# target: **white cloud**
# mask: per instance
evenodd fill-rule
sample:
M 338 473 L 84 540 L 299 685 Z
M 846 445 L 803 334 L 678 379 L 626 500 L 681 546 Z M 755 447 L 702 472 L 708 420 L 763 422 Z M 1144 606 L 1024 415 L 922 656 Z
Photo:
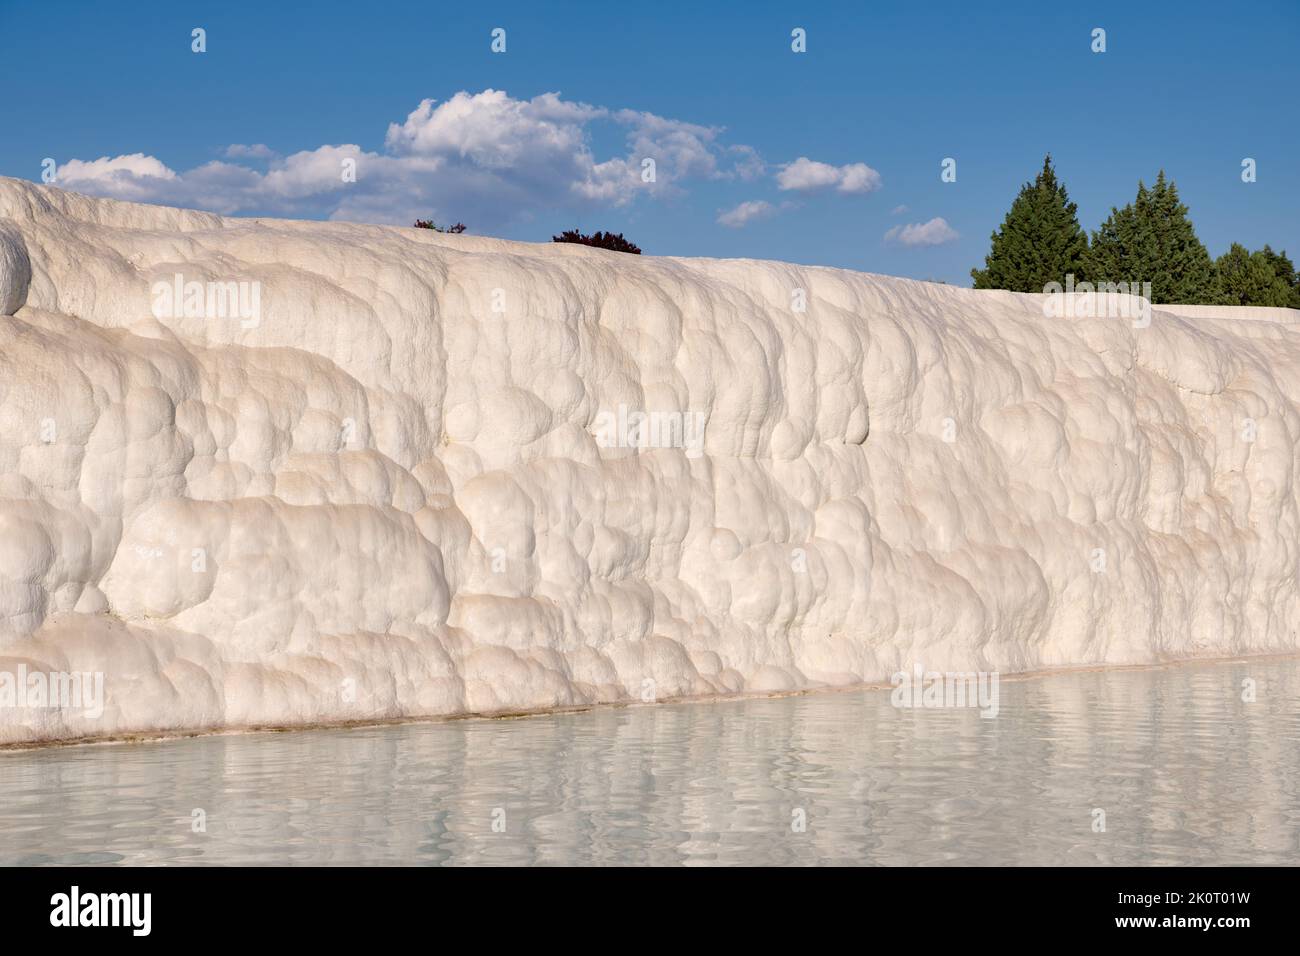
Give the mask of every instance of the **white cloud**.
M 752 221 L 769 217 L 775 214 L 776 208 L 769 202 L 762 200 L 744 201 L 735 207 L 720 214 L 717 218 L 718 223 L 733 228 L 740 228 Z
M 263 144 L 226 146 L 223 160 L 176 172 L 154 157 L 140 153 L 86 162 L 72 160 L 59 169 L 59 185 L 96 195 L 203 208 L 226 214 L 248 211 L 408 224 L 414 217 L 464 220 L 479 232 L 543 212 L 577 212 L 594 207 L 622 207 L 640 198 L 680 195 L 689 180 L 751 179 L 763 171 L 762 161 L 750 146 L 721 144 L 719 129 L 632 110 L 612 110 L 562 99 L 557 92 L 518 101 L 503 91 L 489 89 L 475 94 L 462 91 L 441 103 L 426 98 L 401 122 L 389 124 L 381 151 L 369 151 L 352 144 L 324 145 L 282 157 Z M 622 131 L 623 152 L 598 158 L 593 151 L 590 134 L 599 123 Z M 356 161 L 356 183 L 343 181 L 342 164 L 346 158 Z M 654 159 L 654 181 L 643 178 L 643 159 Z M 258 160 L 258 169 L 237 161 Z
M 746 145 L 734 145 L 727 148 L 728 153 L 736 157 L 733 169 L 735 177 L 745 181 L 751 181 L 763 175 L 766 171 L 766 165 L 754 148 Z
M 262 159 L 274 157 L 276 153 L 264 144 L 254 144 L 250 145 L 240 144 L 232 144 L 226 147 L 224 154 L 227 158 L 255 158 Z
M 960 236 L 942 217 L 936 217 L 923 224 L 916 223 L 893 227 L 885 233 L 884 240 L 898 242 L 906 246 L 933 246 L 955 241 Z
M 654 156 L 657 164 L 668 163 L 677 177 L 689 176 L 703 178 L 720 177 L 723 173 L 716 144 L 718 129 L 663 118 L 650 113 L 622 110 L 615 114 L 615 119 L 629 128 L 628 140 L 632 156 Z
M 782 166 L 776 177 L 778 187 L 782 190 L 810 191 L 833 187 L 842 193 L 863 194 L 880 189 L 882 181 L 879 173 L 864 163 L 855 163 L 838 167 L 799 156 L 794 162 Z
M 320 147 L 314 151 L 298 153 L 272 163 L 266 174 L 237 164 L 214 160 L 181 174 L 173 170 L 154 157 L 137 154 L 87 162 L 71 160 L 57 169 L 57 185 L 79 192 L 143 202 L 156 202 L 201 208 L 227 214 L 261 206 L 291 212 L 305 200 L 319 200 L 324 194 L 339 193 L 346 188 L 341 175 L 343 158 L 352 158 L 362 163 L 366 154 L 354 145 Z
M 583 126 L 591 119 L 605 112 L 584 104 L 564 102 L 552 92 L 527 101 L 513 99 L 503 91 L 488 89 L 476 95 L 461 91 L 440 105 L 427 98 L 400 124 L 389 124 L 385 144 L 394 155 L 442 156 L 463 158 L 483 168 L 504 168 L 541 157 L 581 155 L 585 149 Z
M 139 153 L 110 158 L 106 156 L 90 161 L 70 160 L 57 168 L 57 184 L 76 190 L 95 193 L 104 190 L 125 199 L 147 199 L 155 191 L 169 187 L 177 178 L 177 174 L 154 157 Z
M 909 207 L 904 204 L 897 205 L 890 212 L 890 216 L 896 216 L 908 212 Z

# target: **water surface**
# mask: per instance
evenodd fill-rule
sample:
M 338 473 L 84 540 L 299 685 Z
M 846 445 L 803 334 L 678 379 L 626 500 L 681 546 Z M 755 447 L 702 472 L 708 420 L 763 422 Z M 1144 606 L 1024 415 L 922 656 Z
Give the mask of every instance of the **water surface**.
M 660 705 L 513 720 L 474 720 L 369 728 L 208 737 L 129 745 L 75 747 L 0 754 L 0 864 L 1140 864 L 1294 864 L 1300 861 L 1300 661 L 1292 659 L 1060 674 L 1000 683 L 1000 714 L 988 720 L 972 709 L 904 710 L 891 706 L 889 691 L 871 690 L 732 702 Z M 1256 681 L 1256 701 L 1242 700 L 1245 679 Z

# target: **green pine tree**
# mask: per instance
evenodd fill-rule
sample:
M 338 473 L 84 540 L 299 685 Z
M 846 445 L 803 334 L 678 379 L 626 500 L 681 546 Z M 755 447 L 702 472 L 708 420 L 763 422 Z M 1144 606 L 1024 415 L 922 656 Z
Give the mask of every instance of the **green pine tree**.
M 975 289 L 1003 289 L 1021 292 L 1042 292 L 1049 282 L 1065 283 L 1067 274 L 1074 274 L 1076 281 L 1081 281 L 1087 247 L 1087 235 L 1078 222 L 1076 204 L 1070 201 L 1064 185 L 1058 183 L 1049 154 L 1034 182 L 1023 185 L 999 229 L 992 234 L 992 246 L 983 270 L 972 269 Z
M 1217 272 L 1207 250 L 1197 237 L 1186 206 L 1180 202 L 1175 184 L 1167 180 L 1162 169 L 1154 186 L 1150 190 L 1140 181 L 1136 199 L 1122 209 L 1113 208 L 1110 216 L 1093 235 L 1085 266 L 1086 278 L 1096 283 L 1106 282 L 1151 283 L 1152 301 L 1157 303 L 1218 304 L 1224 300 Z
M 1269 247 L 1251 252 L 1236 242 L 1214 263 L 1226 302 L 1233 305 L 1277 307 L 1286 307 L 1291 304 L 1294 291 L 1294 268 L 1284 254 L 1274 254 Z
M 1264 258 L 1271 263 L 1276 276 L 1286 285 L 1289 290 L 1285 304 L 1286 307 L 1300 309 L 1300 275 L 1284 250 L 1279 253 L 1274 253 L 1270 246 L 1266 244 L 1261 251 Z

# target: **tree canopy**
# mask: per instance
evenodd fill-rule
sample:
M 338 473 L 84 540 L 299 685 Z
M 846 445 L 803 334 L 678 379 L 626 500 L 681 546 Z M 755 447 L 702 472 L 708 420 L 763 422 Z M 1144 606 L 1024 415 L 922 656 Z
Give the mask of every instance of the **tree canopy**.
M 1049 154 L 1034 182 L 1025 183 L 1015 199 L 1000 228 L 992 234 L 992 246 L 983 270 L 972 269 L 975 289 L 1004 289 L 1023 292 L 1042 292 L 1049 282 L 1064 283 L 1068 274 L 1073 274 L 1077 280 L 1081 280 L 1089 241 L 1077 218 L 1077 205 L 1070 201 L 1065 187 L 1057 179 Z
M 1150 282 L 1153 303 L 1211 304 L 1222 303 L 1223 295 L 1213 263 L 1206 248 L 1200 241 L 1188 216 L 1188 208 L 1180 201 L 1176 186 L 1161 170 L 1153 187 L 1149 189 L 1140 181 L 1136 199 L 1121 209 L 1112 208 L 1111 214 L 1093 234 L 1085 265 L 1086 277 L 1093 282 Z

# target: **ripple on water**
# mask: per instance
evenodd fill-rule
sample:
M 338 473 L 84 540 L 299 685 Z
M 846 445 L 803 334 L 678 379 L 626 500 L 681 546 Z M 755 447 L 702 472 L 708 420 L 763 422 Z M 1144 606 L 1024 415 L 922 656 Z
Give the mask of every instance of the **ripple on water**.
M 1064 674 L 1001 683 L 1000 716 L 984 720 L 976 710 L 897 710 L 881 690 L 772 699 L 605 710 L 511 721 L 471 721 L 283 734 L 198 738 L 129 746 L 67 748 L 0 754 L 0 863 L 26 865 L 211 864 L 809 864 L 821 862 L 900 864 L 1293 864 L 1300 860 L 1300 692 L 1300 661 L 1285 660 Z M 1241 681 L 1249 675 L 1259 686 L 1257 702 L 1241 701 Z M 1105 831 L 1093 831 L 1098 809 L 1105 812 Z

